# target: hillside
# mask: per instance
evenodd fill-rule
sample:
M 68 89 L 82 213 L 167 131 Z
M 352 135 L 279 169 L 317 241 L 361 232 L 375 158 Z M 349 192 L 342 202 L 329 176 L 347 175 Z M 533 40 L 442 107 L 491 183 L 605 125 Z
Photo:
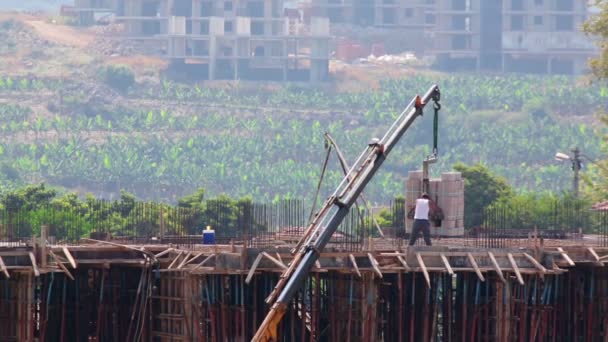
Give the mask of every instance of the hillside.
M 598 156 L 600 141 L 596 133 L 596 109 L 608 105 L 608 88 L 590 85 L 583 79 L 515 75 L 502 77 L 458 74 L 448 75 L 402 66 L 334 65 L 335 80 L 316 89 L 304 85 L 256 84 L 241 82 L 217 82 L 186 85 L 160 79 L 167 62 L 153 58 L 127 55 L 138 52 L 105 36 L 113 27 L 76 28 L 59 24 L 51 18 L 6 14 L 0 16 L 0 39 L 9 42 L 0 52 L 0 178 L 5 188 L 27 182 L 45 182 L 82 193 L 91 192 L 104 197 L 116 196 L 122 187 L 143 198 L 173 200 L 202 186 L 212 194 L 225 193 L 235 196 L 250 195 L 259 199 L 271 199 L 276 196 L 309 197 L 314 191 L 324 155 L 323 132 L 328 131 L 335 137 L 349 159 L 353 161 L 370 137 L 380 136 L 414 94 L 425 91 L 432 83 L 438 83 L 443 91 L 440 137 L 440 161 L 434 172 L 447 171 L 456 162 L 483 162 L 518 186 L 534 190 L 560 190 L 569 188 L 571 173 L 567 165 L 555 164 L 553 154 L 576 145 L 590 155 Z M 432 118 L 429 114 L 414 124 L 367 191 L 368 197 L 379 202 L 403 193 L 404 178 L 409 170 L 419 168 L 432 143 Z M 125 94 L 106 85 L 98 75 L 105 65 L 124 64 L 133 69 L 137 83 Z M 328 178 L 329 184 L 335 184 L 340 175 L 334 158 Z

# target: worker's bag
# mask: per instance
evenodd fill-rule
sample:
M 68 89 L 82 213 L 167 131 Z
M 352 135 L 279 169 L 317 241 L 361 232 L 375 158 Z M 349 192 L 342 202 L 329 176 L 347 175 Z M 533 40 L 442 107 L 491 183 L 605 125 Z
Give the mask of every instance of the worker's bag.
M 443 211 L 440 207 L 436 206 L 436 208 L 429 213 L 429 219 L 433 222 L 435 227 L 441 227 L 442 222 L 444 219 L 444 215 Z
M 408 211 L 407 216 L 408 219 L 412 219 L 412 221 L 415 217 L 415 206 L 413 207 Z

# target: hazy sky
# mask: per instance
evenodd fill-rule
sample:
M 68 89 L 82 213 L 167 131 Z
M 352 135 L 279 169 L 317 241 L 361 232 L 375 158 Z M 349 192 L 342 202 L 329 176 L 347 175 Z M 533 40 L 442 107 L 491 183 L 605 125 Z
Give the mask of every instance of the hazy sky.
M 26 10 L 42 10 L 47 11 L 58 12 L 60 5 L 64 4 L 67 5 L 73 5 L 75 1 L 71 0 L 0 0 L 0 10 L 17 10 L 21 11 Z

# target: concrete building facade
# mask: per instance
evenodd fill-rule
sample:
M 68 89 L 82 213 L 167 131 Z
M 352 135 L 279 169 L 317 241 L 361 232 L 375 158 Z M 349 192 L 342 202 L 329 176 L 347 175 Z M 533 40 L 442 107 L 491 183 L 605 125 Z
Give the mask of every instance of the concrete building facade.
M 126 38 L 145 42 L 158 47 L 159 54 L 175 63 L 196 67 L 192 68 L 208 79 L 266 79 L 276 80 L 323 81 L 328 78 L 329 48 L 329 19 L 313 17 L 309 25 L 304 25 L 300 17 L 284 10 L 283 0 L 230 0 L 222 1 L 200 0 L 77 0 L 77 8 L 111 7 L 116 15 L 115 20 L 124 23 Z
M 581 32 L 580 27 L 589 15 L 589 4 L 582 0 L 311 0 L 314 13 L 328 18 L 332 24 L 345 24 L 396 29 L 416 47 L 417 51 L 423 50 L 424 55 L 435 57 L 439 67 L 446 70 L 479 70 L 501 72 L 521 72 L 579 74 L 585 70 L 587 59 L 598 53 L 592 42 Z
M 429 48 L 429 52 L 437 57 L 439 66 L 449 70 L 466 69 L 508 72 L 579 74 L 585 70 L 587 59 L 598 52 L 591 41 L 581 31 L 581 26 L 589 14 L 589 7 L 586 2 L 577 0 L 437 0 L 436 12 L 437 24 L 432 31 L 434 45 Z

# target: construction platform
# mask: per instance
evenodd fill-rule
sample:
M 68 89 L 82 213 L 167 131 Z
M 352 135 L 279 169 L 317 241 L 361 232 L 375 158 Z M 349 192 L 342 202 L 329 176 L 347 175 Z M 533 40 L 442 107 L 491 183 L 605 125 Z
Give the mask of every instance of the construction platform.
M 475 240 L 453 238 L 433 241 L 439 246 L 405 246 L 402 239 L 369 239 L 359 251 L 346 251 L 335 248 L 326 248 L 279 326 L 279 341 L 601 341 L 608 340 L 608 272 L 604 262 L 608 260 L 608 248 L 595 239 L 565 240 L 529 239 L 506 242 L 503 248 L 474 247 Z M 269 309 L 266 298 L 293 257 L 288 246 L 257 248 L 235 243 L 221 245 L 131 244 L 83 239 L 79 245 L 54 245 L 45 243 L 43 238 L 26 243 L 0 246 L 0 341 L 249 341 Z

